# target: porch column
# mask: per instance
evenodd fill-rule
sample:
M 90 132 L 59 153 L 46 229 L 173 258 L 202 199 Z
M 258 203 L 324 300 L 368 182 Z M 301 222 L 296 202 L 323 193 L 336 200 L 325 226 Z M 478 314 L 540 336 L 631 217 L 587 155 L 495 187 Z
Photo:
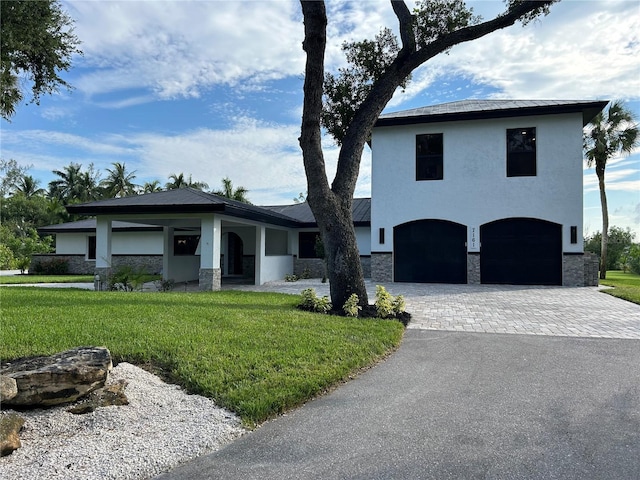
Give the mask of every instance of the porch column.
M 173 255 L 174 233 L 174 227 L 163 227 L 163 276 L 163 280 L 168 280 L 172 278 L 171 273 L 171 259 Z
M 108 218 L 98 216 L 96 222 L 96 258 L 95 269 L 94 288 L 97 290 L 106 290 L 108 287 L 109 279 L 111 275 L 112 259 L 111 246 L 112 220 Z
M 200 255 L 199 289 L 208 291 L 221 289 L 220 251 L 222 231 L 220 217 L 213 215 L 203 216 L 201 220 Z
M 255 285 L 263 285 L 263 261 L 265 256 L 266 248 L 266 228 L 263 226 L 256 226 L 255 265 Z

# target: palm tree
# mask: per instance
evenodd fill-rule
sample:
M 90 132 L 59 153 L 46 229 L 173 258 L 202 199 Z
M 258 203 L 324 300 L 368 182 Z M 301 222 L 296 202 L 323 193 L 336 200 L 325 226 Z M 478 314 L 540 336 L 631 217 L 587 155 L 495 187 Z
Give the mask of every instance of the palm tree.
M 193 188 L 199 190 L 203 190 L 208 188 L 208 184 L 204 182 L 193 181 L 190 174 L 187 180 L 183 172 L 179 174 L 172 174 L 168 177 L 170 181 L 164 185 L 167 190 L 183 188 Z
M 600 279 L 606 279 L 607 249 L 609 225 L 607 201 L 605 189 L 605 172 L 607 161 L 618 154 L 630 154 L 638 144 L 638 126 L 631 111 L 627 110 L 622 101 L 616 100 L 610 104 L 609 108 L 606 112 L 601 112 L 590 122 L 583 136 L 583 141 L 587 164 L 590 167 L 594 166 L 598 178 L 603 222 L 601 248 L 600 271 Z
M 55 170 L 52 172 L 60 178 L 49 183 L 49 196 L 60 200 L 64 204 L 83 202 L 94 200 L 100 198 L 99 178 L 99 172 L 95 169 L 93 164 L 90 164 L 88 169 L 83 172 L 81 164 L 72 163 L 60 170 Z
M 145 182 L 145 183 L 142 187 L 141 192 L 146 194 L 147 193 L 161 192 L 163 189 L 158 180 L 154 180 L 151 182 Z
M 60 170 L 55 170 L 52 172 L 60 178 L 49 183 L 49 193 L 50 197 L 55 198 L 65 203 L 67 199 L 72 198 L 74 194 L 78 189 L 78 185 L 80 181 L 81 169 L 81 165 L 76 163 L 72 163 Z
M 226 177 L 222 181 L 223 186 L 222 190 L 211 192 L 220 196 L 238 201 L 249 204 L 252 204 L 247 198 L 248 190 L 241 186 L 234 189 L 230 178 Z
M 29 175 L 23 175 L 20 179 L 13 194 L 20 194 L 28 198 L 36 196 L 44 195 L 46 193 L 44 189 L 39 187 L 40 181 L 35 179 Z
M 131 172 L 127 172 L 125 163 L 116 162 L 112 164 L 114 169 L 107 169 L 108 175 L 101 183 L 105 191 L 106 196 L 114 198 L 120 198 L 136 194 L 137 185 L 132 182 L 136 178 L 135 171 Z

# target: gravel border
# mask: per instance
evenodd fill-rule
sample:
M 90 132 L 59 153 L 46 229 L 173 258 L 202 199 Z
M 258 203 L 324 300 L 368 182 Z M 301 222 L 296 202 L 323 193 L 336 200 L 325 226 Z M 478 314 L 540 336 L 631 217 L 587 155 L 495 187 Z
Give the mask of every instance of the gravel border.
M 122 379 L 128 382 L 125 391 L 130 405 L 104 407 L 83 415 L 75 415 L 67 412 L 69 404 L 52 408 L 17 412 L 27 420 L 20 434 L 22 447 L 8 456 L 0 458 L 0 478 L 19 480 L 47 479 L 84 480 L 96 479 L 139 480 L 152 478 L 196 457 L 219 449 L 247 432 L 236 415 L 219 407 L 210 399 L 197 395 L 189 395 L 176 385 L 166 384 L 156 376 L 131 364 L 122 362 L 111 370 L 108 384 Z M 13 410 L 2 410 L 3 415 Z

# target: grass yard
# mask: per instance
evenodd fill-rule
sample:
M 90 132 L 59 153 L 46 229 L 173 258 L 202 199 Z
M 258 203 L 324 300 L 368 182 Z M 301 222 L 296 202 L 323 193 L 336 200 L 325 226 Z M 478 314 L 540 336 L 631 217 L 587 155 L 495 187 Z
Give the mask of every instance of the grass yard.
M 109 347 L 115 363 L 123 361 L 158 370 L 166 378 L 185 387 L 190 392 L 204 395 L 240 415 L 247 426 L 252 426 L 305 402 L 381 359 L 399 345 L 404 329 L 400 322 L 388 320 L 354 319 L 303 312 L 295 309 L 299 297 L 282 294 L 230 291 L 199 293 L 143 293 L 82 291 L 70 289 L 14 288 L 2 290 L 2 321 L 0 329 L 0 357 L 4 361 L 25 356 L 47 355 L 78 346 L 90 345 Z
M 603 291 L 606 293 L 618 297 L 637 304 L 640 304 L 640 276 L 632 273 L 627 273 L 620 271 L 607 271 L 607 279 L 600 280 L 600 284 L 615 287 L 614 289 L 609 289 Z
M 0 284 L 20 284 L 43 283 L 92 283 L 94 278 L 93 275 L 28 275 L 4 275 L 0 276 Z

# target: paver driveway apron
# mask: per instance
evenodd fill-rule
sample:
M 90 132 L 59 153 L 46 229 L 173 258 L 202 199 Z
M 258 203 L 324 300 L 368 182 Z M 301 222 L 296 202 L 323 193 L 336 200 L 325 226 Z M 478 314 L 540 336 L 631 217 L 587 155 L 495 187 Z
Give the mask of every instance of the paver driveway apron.
M 403 294 L 412 319 L 409 328 L 434 330 L 497 333 L 631 339 L 640 339 L 640 306 L 602 293 L 597 287 L 552 287 L 497 285 L 447 285 L 443 284 L 383 283 L 386 289 L 394 295 Z M 275 282 L 260 286 L 246 286 L 241 288 L 250 290 L 273 291 L 296 294 L 306 288 L 313 287 L 319 295 L 329 295 L 329 286 L 316 280 L 304 280 L 297 282 Z M 375 283 L 367 281 L 367 288 L 372 302 L 375 294 Z

